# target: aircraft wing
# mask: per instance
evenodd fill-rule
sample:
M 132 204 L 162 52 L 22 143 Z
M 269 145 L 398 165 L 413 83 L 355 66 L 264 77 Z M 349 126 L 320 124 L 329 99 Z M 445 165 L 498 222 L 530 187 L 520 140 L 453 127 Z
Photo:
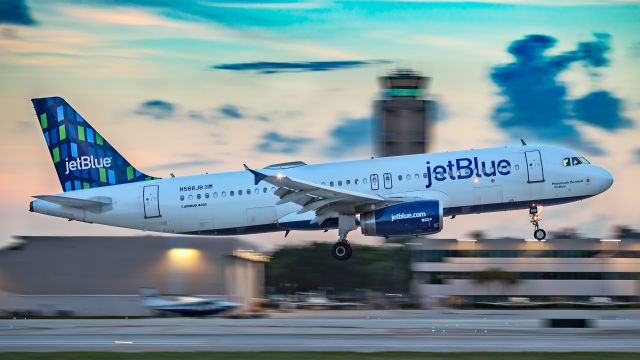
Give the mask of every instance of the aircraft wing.
M 343 214 L 354 214 L 373 208 L 378 208 L 408 200 L 403 198 L 386 198 L 376 195 L 327 186 L 290 177 L 280 173 L 273 174 L 260 172 L 249 168 L 245 164 L 245 169 L 254 174 L 256 186 L 262 180 L 277 187 L 275 193 L 280 199 L 277 204 L 294 203 L 303 207 L 297 213 L 301 214 L 315 210 L 316 216 L 312 223 L 321 224 L 324 220 Z

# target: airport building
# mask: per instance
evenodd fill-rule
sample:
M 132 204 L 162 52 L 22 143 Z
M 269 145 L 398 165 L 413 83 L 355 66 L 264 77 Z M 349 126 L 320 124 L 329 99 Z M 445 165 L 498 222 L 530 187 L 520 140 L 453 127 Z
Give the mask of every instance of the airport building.
M 374 106 L 375 111 L 374 118 L 374 143 L 376 155 L 380 157 L 428 153 L 432 133 L 431 129 L 436 115 L 436 102 L 425 98 L 430 78 L 422 76 L 419 72 L 407 69 L 399 69 L 390 72 L 387 76 L 380 77 L 379 82 L 382 92 L 382 99 L 375 101 Z
M 412 286 L 423 307 L 444 305 L 461 306 L 482 303 L 521 303 L 548 302 L 563 303 L 638 303 L 640 299 L 640 237 L 629 239 L 551 239 L 543 241 L 516 239 L 419 239 L 412 243 Z
M 0 251 L 0 313 L 24 313 L 48 315 L 69 314 L 80 316 L 121 316 L 150 315 L 150 310 L 145 308 L 139 294 L 141 288 L 155 288 L 160 294 L 175 295 L 195 295 L 205 297 L 219 297 L 251 307 L 252 299 L 264 297 L 264 264 L 269 258 L 256 252 L 253 245 L 233 238 L 137 236 L 129 237 L 67 237 L 25 236 L 17 238 L 12 247 Z

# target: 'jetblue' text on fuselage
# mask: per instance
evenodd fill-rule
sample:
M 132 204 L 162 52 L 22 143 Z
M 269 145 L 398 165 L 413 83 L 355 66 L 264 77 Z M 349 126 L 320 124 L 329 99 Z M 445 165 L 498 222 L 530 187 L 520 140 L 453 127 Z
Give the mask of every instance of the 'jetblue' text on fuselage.
M 449 178 L 450 180 L 467 179 L 474 177 L 474 176 L 479 178 L 483 176 L 488 177 L 498 176 L 497 174 L 505 176 L 511 174 L 511 165 L 509 161 L 505 159 L 497 161 L 493 160 L 489 161 L 479 161 L 477 157 L 472 158 L 459 158 L 454 161 L 449 160 L 446 165 L 437 165 L 432 168 L 429 160 L 426 162 L 427 166 L 426 174 L 427 181 L 426 188 L 430 188 L 433 184 L 433 180 L 439 181 L 443 181 Z

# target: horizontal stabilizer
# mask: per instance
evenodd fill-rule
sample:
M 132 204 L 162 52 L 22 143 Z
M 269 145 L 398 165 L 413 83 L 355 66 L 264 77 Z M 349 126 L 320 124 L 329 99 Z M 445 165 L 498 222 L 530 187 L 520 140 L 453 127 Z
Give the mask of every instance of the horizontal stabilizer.
M 37 195 L 33 197 L 38 199 L 63 206 L 84 209 L 98 210 L 99 211 L 105 206 L 111 205 L 112 201 L 110 197 L 99 197 L 91 199 L 81 199 L 63 196 L 53 195 Z

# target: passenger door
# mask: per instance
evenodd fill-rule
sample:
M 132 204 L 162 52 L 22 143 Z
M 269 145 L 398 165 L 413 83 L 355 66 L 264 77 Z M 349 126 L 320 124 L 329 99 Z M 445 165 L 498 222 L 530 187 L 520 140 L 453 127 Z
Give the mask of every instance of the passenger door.
M 539 150 L 533 151 L 526 151 L 525 154 L 527 165 L 528 179 L 528 183 L 544 182 L 544 174 L 543 167 L 541 159 L 541 154 Z
M 154 218 L 161 217 L 159 206 L 159 185 L 150 185 L 148 186 L 144 186 L 143 191 L 143 196 L 144 210 L 145 218 Z

